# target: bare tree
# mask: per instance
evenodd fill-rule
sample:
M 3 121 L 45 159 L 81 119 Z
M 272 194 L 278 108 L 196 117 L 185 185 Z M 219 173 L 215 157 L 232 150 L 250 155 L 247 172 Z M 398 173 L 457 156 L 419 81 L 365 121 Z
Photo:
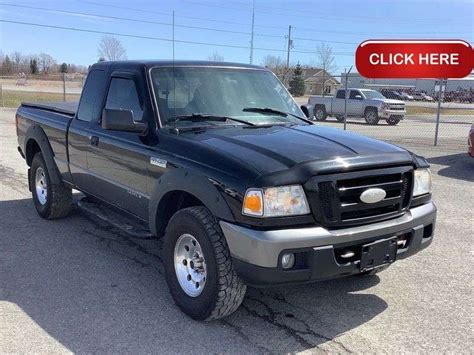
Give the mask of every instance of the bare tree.
M 287 85 L 291 76 L 292 69 L 286 67 L 286 61 L 282 57 L 271 55 L 266 55 L 262 60 L 261 65 L 271 70 L 281 81 Z M 291 67 L 295 65 L 290 65 Z
M 45 53 L 41 53 L 39 56 L 38 62 L 40 71 L 46 74 L 50 72 L 52 68 L 57 64 L 51 55 Z
M 127 59 L 126 51 L 119 40 L 114 37 L 110 36 L 104 36 L 101 40 L 98 47 L 98 52 L 99 58 L 103 58 L 108 61 L 112 61 L 121 60 Z
M 332 49 L 330 46 L 323 42 L 317 47 L 317 66 L 323 70 L 322 85 L 322 91 L 321 93 L 324 97 L 325 93 L 326 74 L 334 71 L 336 68 L 335 58 L 333 54 Z
M 206 58 L 210 61 L 221 62 L 225 60 L 223 56 L 221 55 L 216 51 L 211 55 Z

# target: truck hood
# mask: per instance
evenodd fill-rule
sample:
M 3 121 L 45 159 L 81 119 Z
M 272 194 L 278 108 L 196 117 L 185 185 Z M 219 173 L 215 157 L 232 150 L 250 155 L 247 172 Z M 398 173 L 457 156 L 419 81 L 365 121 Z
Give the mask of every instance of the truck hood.
M 393 145 L 338 129 L 313 125 L 299 125 L 297 126 L 277 126 L 257 128 L 251 127 L 233 127 L 218 129 L 211 129 L 198 133 L 185 133 L 188 137 L 212 148 L 221 154 L 229 155 L 252 167 L 263 175 L 289 169 L 298 164 L 310 162 L 330 162 L 339 161 L 344 166 L 348 164 L 357 164 L 368 159 L 375 165 L 394 164 L 406 164 L 412 161 L 411 155 L 405 150 Z
M 401 100 L 391 99 L 374 99 L 372 100 L 379 101 L 384 103 L 395 104 L 405 104 L 405 102 Z

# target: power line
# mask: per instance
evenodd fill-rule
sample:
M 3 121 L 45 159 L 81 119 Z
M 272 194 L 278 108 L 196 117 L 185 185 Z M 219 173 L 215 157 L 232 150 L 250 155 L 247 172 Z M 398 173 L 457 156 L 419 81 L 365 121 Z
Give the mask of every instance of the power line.
M 104 15 L 96 14 L 96 13 L 72 11 L 63 10 L 47 8 L 35 6 L 24 5 L 5 3 L 0 3 L 0 6 L 4 6 L 22 8 L 66 14 L 71 15 L 88 16 L 98 18 L 108 19 L 155 25 L 168 26 L 172 26 L 172 23 L 136 19 L 116 16 Z M 186 28 L 225 33 L 248 35 L 250 36 L 252 32 L 237 31 L 196 26 L 175 24 L 175 27 Z M 354 43 L 335 41 L 318 40 L 305 38 L 294 38 L 301 40 L 317 42 L 337 43 L 350 44 L 356 44 Z M 260 37 L 276 38 L 283 39 L 284 35 L 275 35 L 259 33 L 254 33 L 255 36 Z
M 151 36 L 134 35 L 134 34 L 107 31 L 103 31 L 88 29 L 72 27 L 51 25 L 28 22 L 17 21 L 0 19 L 0 22 L 7 23 L 30 26 L 55 29 L 98 34 L 111 35 L 122 37 L 136 38 L 157 41 L 172 42 L 173 40 L 169 38 L 163 38 Z M 249 49 L 248 46 L 231 45 L 218 43 L 204 42 L 181 40 L 175 39 L 175 43 L 192 44 L 218 47 L 242 49 Z M 254 50 L 281 52 L 286 52 L 286 49 L 254 47 Z M 353 53 L 345 52 L 334 52 L 335 55 L 348 56 L 353 56 Z M 293 53 L 314 54 L 316 51 L 308 51 L 294 50 Z
M 62 10 L 54 9 L 32 6 L 13 4 L 5 3 L 0 3 L 0 6 L 6 6 L 24 8 L 45 11 L 67 14 L 72 15 L 89 16 L 97 18 L 111 19 L 116 20 L 133 22 L 149 24 L 158 25 L 168 26 L 172 26 L 172 23 L 161 22 L 145 20 L 141 20 L 116 16 L 102 15 L 92 13 Z M 175 24 L 175 27 L 195 29 L 228 33 L 241 34 L 250 35 L 250 32 L 236 31 L 221 29 L 217 29 L 197 26 L 185 25 L 181 25 Z M 262 36 L 266 36 L 264 33 Z
M 299 15 L 288 13 L 296 10 L 293 9 L 281 9 L 284 13 L 275 12 L 266 10 L 259 13 L 274 15 L 301 17 L 324 20 L 341 20 L 371 22 L 386 22 L 388 19 L 375 17 L 365 16 L 340 16 L 328 15 L 322 16 L 312 15 L 308 15 L 307 12 L 303 12 L 303 14 L 297 14 Z M 421 18 L 417 19 L 402 18 L 398 18 L 390 17 L 390 22 L 411 23 L 436 23 L 437 25 L 442 24 L 447 21 L 446 19 L 425 19 Z M 247 12 L 252 10 L 240 8 L 225 6 L 223 6 L 218 3 L 210 3 L 195 1 L 184 1 L 191 4 L 210 7 L 215 7 L 237 11 L 242 11 Z M 454 19 L 450 19 L 448 21 L 453 22 L 457 22 L 459 21 Z M 271 7 L 271 10 L 277 9 L 279 8 Z M 266 7 L 259 6 L 257 8 L 264 8 Z
M 153 10 L 145 10 L 133 7 L 122 6 L 95 2 L 86 0 L 75 0 L 78 2 L 90 4 L 103 7 L 121 9 L 146 13 L 151 13 L 168 16 L 171 16 L 171 13 L 162 12 Z M 317 33 L 327 33 L 343 35 L 368 35 L 372 37 L 373 33 L 363 32 L 345 31 L 323 30 L 315 30 L 314 28 L 296 27 L 292 28 L 302 31 Z M 182 15 L 175 15 L 175 17 L 180 18 L 227 24 L 236 25 L 247 27 L 251 25 L 248 23 L 219 20 L 209 18 L 197 17 Z M 432 35 L 433 31 L 428 32 L 408 33 L 378 33 L 378 35 L 392 35 L 396 36 L 405 35 L 410 35 L 414 36 L 426 34 Z M 264 25 L 254 24 L 255 27 L 274 29 L 287 30 L 287 27 L 283 26 Z M 281 36 L 266 34 L 255 33 L 255 36 L 264 37 L 281 37 Z M 438 32 L 439 35 L 446 34 L 450 34 L 463 35 L 459 32 Z
M 87 29 L 72 27 L 61 26 L 41 24 L 29 22 L 25 22 L 8 20 L 0 19 L 0 22 L 40 27 L 72 31 L 92 33 L 110 35 L 114 35 L 123 37 L 127 37 L 145 39 L 150 40 L 172 42 L 172 39 L 149 36 L 134 35 L 132 34 L 115 32 L 107 31 L 102 31 Z M 221 44 L 215 43 L 203 42 L 180 40 L 174 40 L 178 43 L 195 44 L 222 47 L 244 49 L 248 49 L 248 47 L 244 46 Z

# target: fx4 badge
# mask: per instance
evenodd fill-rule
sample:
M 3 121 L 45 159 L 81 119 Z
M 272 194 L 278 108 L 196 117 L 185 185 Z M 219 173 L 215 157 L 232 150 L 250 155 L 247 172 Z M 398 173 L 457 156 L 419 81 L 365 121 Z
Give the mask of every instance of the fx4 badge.
M 153 165 L 158 166 L 164 168 L 168 167 L 167 166 L 167 161 L 165 160 L 154 157 L 150 157 L 150 164 Z

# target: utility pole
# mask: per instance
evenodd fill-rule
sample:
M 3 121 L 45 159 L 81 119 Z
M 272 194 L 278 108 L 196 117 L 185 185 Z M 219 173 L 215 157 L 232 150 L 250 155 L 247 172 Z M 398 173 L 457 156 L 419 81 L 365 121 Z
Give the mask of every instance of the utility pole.
M 346 130 L 347 116 L 347 101 L 349 96 L 348 93 L 348 78 L 350 73 L 352 69 L 352 65 L 347 72 L 347 70 L 345 67 L 345 93 L 344 112 L 344 130 Z
M 173 62 L 174 64 L 175 56 L 175 12 L 173 9 L 172 14 L 172 56 Z
M 254 31 L 255 13 L 255 0 L 253 0 L 252 17 L 251 32 L 250 51 L 250 64 L 253 64 L 253 56 L 254 38 Z
M 290 50 L 292 46 L 291 33 L 292 26 L 290 24 L 289 27 L 288 36 L 287 53 L 287 61 L 286 65 L 287 69 L 289 69 L 290 55 Z

